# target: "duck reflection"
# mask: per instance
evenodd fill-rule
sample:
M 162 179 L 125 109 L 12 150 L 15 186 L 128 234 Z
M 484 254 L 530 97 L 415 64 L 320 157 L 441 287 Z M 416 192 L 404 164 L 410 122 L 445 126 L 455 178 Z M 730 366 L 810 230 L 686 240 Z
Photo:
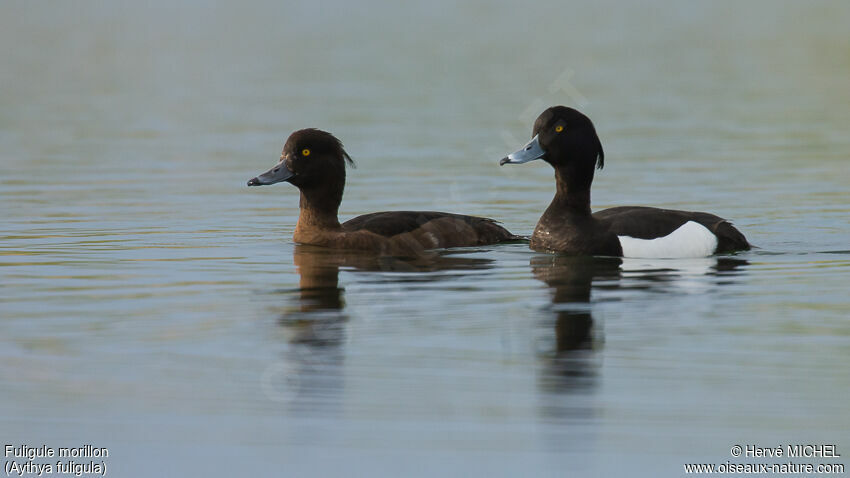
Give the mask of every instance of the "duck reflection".
M 612 258 L 585 256 L 568 256 L 549 255 L 532 257 L 530 264 L 534 277 L 543 282 L 550 288 L 552 307 L 554 318 L 554 349 L 548 352 L 554 359 L 574 350 L 592 348 L 592 336 L 593 320 L 589 305 L 594 281 L 605 280 L 609 281 L 619 279 L 621 273 L 620 266 L 623 261 L 619 258 Z
M 307 344 L 319 347 L 339 344 L 345 340 L 343 324 L 349 319 L 345 311 L 344 288 L 339 286 L 339 274 L 341 269 L 356 272 L 389 272 L 394 273 L 427 272 L 430 273 L 399 276 L 374 274 L 363 280 L 368 283 L 383 282 L 429 282 L 440 281 L 446 277 L 442 272 L 451 272 L 452 277 L 457 277 L 457 271 L 476 271 L 491 268 L 494 261 L 489 259 L 461 257 L 451 251 L 423 255 L 413 258 L 400 258 L 361 252 L 346 252 L 308 245 L 295 245 L 293 260 L 300 278 L 297 293 L 291 305 L 286 308 L 279 321 L 281 325 L 293 332 L 290 342 Z
M 344 380 L 342 369 L 345 359 L 347 324 L 350 316 L 346 312 L 345 289 L 340 284 L 339 277 L 340 271 L 362 274 L 355 282 L 363 284 L 440 281 L 461 276 L 467 271 L 471 272 L 492 268 L 493 260 L 458 256 L 458 252 L 444 251 L 407 259 L 384 256 L 366 252 L 348 252 L 307 245 L 295 245 L 293 259 L 299 278 L 298 289 L 280 291 L 288 297 L 287 303 L 278 319 L 278 323 L 286 333 L 288 345 L 280 362 L 272 365 L 264 386 L 269 397 L 276 401 L 284 401 L 300 412 L 333 415 L 339 412 Z M 395 274 L 412 272 L 418 274 Z
M 543 367 L 539 376 L 539 387 L 544 394 L 585 389 L 592 386 L 596 368 L 594 355 L 589 352 L 601 344 L 601 338 L 594 338 L 594 321 L 591 309 L 591 293 L 594 283 L 617 283 L 621 275 L 622 259 L 587 256 L 536 255 L 529 260 L 533 276 L 547 285 L 551 295 L 550 313 L 544 320 L 543 335 L 551 339 L 538 346 L 538 352 L 543 360 Z M 575 409 L 574 404 L 564 404 L 554 400 L 542 404 L 547 416 L 556 416 L 584 414 L 581 410 L 587 411 L 586 406 Z
M 667 293 L 683 290 L 691 292 L 729 283 L 748 262 L 734 257 L 713 257 L 698 259 L 676 260 L 626 259 L 614 257 L 573 256 L 553 255 L 535 255 L 529 260 L 533 276 L 547 285 L 551 294 L 551 318 L 554 322 L 553 343 L 540 353 L 556 362 L 577 350 L 589 350 L 602 343 L 600 338 L 594 340 L 593 331 L 594 322 L 591 310 L 591 290 L 636 289 Z M 562 373 L 569 375 L 578 371 L 566 369 Z M 709 275 L 717 280 L 704 280 Z
M 635 300 L 647 300 L 644 291 L 669 294 L 681 289 L 689 293 L 729 282 L 747 262 L 736 258 L 722 257 L 696 261 L 647 261 L 616 258 L 532 254 L 529 264 L 533 277 L 543 283 L 549 291 L 550 301 L 536 334 L 539 363 L 537 382 L 541 394 L 543 414 L 549 418 L 592 414 L 593 407 L 591 397 L 599 374 L 603 337 L 594 318 L 594 301 L 628 301 L 630 294 L 623 292 L 639 290 Z M 328 403 L 343 387 L 342 366 L 345 360 L 349 315 L 346 305 L 346 292 L 339 279 L 341 270 L 352 275 L 357 286 L 393 286 L 396 291 L 418 286 L 423 282 L 444 282 L 494 267 L 494 260 L 469 256 L 471 251 L 443 251 L 412 259 L 401 259 L 360 252 L 352 253 L 299 244 L 293 251 L 293 259 L 299 278 L 298 289 L 283 291 L 287 302 L 278 319 L 288 344 L 283 359 L 286 366 L 286 384 L 290 390 L 297 389 L 298 402 L 314 410 L 322 403 Z M 358 317 L 367 309 L 357 309 Z M 591 299 L 601 293 L 601 298 Z
M 566 449 L 581 449 L 593 446 L 599 440 L 598 427 L 588 426 L 600 412 L 604 395 L 600 390 L 603 337 L 595 323 L 593 312 L 604 302 L 606 310 L 615 311 L 629 304 L 631 295 L 640 301 L 658 301 L 669 295 L 703 293 L 731 283 L 748 263 L 744 260 L 731 257 L 718 257 L 695 260 L 643 260 L 597 257 L 575 257 L 552 255 L 536 255 L 529 260 L 533 276 L 549 288 L 551 304 L 543 321 L 542 335 L 551 338 L 538 348 L 539 359 L 536 380 L 539 418 L 545 425 L 543 442 L 557 454 Z M 587 465 L 582 454 L 578 454 L 573 466 L 580 470 Z
M 337 346 L 345 339 L 344 324 L 348 318 L 343 311 L 345 305 L 344 298 L 344 289 L 339 286 L 339 269 L 346 264 L 347 257 L 336 252 L 321 248 L 300 245 L 295 248 L 293 259 L 299 278 L 299 286 L 292 302 L 279 319 L 279 323 L 291 333 L 290 342 L 305 344 L 315 347 Z

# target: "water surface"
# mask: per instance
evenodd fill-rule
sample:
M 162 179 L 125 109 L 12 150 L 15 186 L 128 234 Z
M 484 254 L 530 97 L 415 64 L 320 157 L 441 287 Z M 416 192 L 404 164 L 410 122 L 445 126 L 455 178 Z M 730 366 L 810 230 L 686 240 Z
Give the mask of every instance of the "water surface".
M 833 443 L 849 455 L 846 364 L 850 358 L 850 220 L 850 89 L 850 8 L 845 2 L 719 2 L 695 5 L 659 2 L 639 5 L 536 3 L 534 10 L 510 2 L 406 6 L 379 2 L 296 5 L 260 2 L 245 5 L 6 2 L 0 10 L 0 211 L 0 441 L 13 444 L 109 447 L 108 472 L 117 476 L 287 474 L 295 476 L 357 474 L 561 476 L 569 470 L 606 475 L 676 475 L 686 462 L 726 462 L 733 444 Z M 594 185 L 594 208 L 631 204 L 711 211 L 734 221 L 758 249 L 731 257 L 656 261 L 559 257 L 531 252 L 523 243 L 444 251 L 422 262 L 337 254 L 291 243 L 299 197 L 290 185 L 248 189 L 244 181 L 273 165 L 288 133 L 301 127 L 317 126 L 338 134 L 359 166 L 350 171 L 341 217 L 392 209 L 427 209 L 493 216 L 517 233 L 529 234 L 553 193 L 552 172 L 544 163 L 498 168 L 498 159 L 527 141 L 534 117 L 551 103 L 578 106 L 595 121 L 607 155 Z

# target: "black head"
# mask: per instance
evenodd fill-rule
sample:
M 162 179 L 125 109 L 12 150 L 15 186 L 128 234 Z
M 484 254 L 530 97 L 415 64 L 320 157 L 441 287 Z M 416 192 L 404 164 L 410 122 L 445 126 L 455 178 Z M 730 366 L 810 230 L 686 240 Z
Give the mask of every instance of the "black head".
M 594 165 L 601 170 L 604 164 L 604 151 L 593 124 L 589 118 L 575 109 L 563 106 L 553 106 L 541 113 L 534 123 L 532 135 L 533 139 L 522 149 L 509 155 L 501 160 L 499 164 L 519 164 L 538 159 L 542 159 L 557 168 L 561 166 L 584 167 L 590 166 L 591 173 Z
M 301 189 L 314 189 L 327 187 L 343 189 L 345 181 L 345 167 L 347 163 L 353 166 L 353 161 L 345 151 L 341 142 L 330 133 L 312 128 L 297 130 L 289 136 L 283 148 L 279 163 L 268 171 L 248 181 L 248 186 L 268 185 L 283 181 L 287 181 Z

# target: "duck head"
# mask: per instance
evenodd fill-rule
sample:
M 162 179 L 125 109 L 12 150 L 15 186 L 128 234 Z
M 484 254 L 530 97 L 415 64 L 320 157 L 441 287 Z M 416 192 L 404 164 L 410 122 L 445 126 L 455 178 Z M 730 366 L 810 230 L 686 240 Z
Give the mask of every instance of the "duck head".
M 604 166 L 604 153 L 593 124 L 589 118 L 575 109 L 563 106 L 554 106 L 545 110 L 536 120 L 533 127 L 532 140 L 521 149 L 500 160 L 500 165 L 509 164 L 521 164 L 541 158 L 557 169 L 566 168 L 571 170 L 589 172 L 591 179 L 594 166 L 600 169 Z
M 317 189 L 323 189 L 334 186 L 340 189 L 340 194 L 345 182 L 345 167 L 346 163 L 353 165 L 353 161 L 345 151 L 341 142 L 330 133 L 312 128 L 295 131 L 289 136 L 283 148 L 278 164 L 264 173 L 247 181 L 249 186 L 256 186 L 267 185 L 285 181 L 290 183 L 302 190 Z

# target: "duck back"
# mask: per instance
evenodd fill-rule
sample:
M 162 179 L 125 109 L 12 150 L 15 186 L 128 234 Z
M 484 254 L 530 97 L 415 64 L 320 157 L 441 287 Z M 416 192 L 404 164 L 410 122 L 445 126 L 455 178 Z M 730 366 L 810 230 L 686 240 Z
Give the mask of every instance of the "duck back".
M 651 240 L 669 235 L 690 221 L 701 225 L 716 236 L 717 242 L 715 253 L 723 253 L 741 250 L 749 250 L 751 247 L 742 233 L 726 220 L 711 213 L 675 210 L 638 206 L 623 206 L 603 210 L 593 214 L 593 218 L 605 226 L 607 230 L 619 236 L 626 236 L 637 239 Z
M 348 232 L 366 231 L 385 238 L 405 241 L 411 239 L 420 244 L 424 249 L 488 245 L 502 242 L 523 239 L 511 233 L 492 219 L 480 217 L 432 211 L 393 211 L 372 213 L 356 217 L 342 224 L 343 231 Z

